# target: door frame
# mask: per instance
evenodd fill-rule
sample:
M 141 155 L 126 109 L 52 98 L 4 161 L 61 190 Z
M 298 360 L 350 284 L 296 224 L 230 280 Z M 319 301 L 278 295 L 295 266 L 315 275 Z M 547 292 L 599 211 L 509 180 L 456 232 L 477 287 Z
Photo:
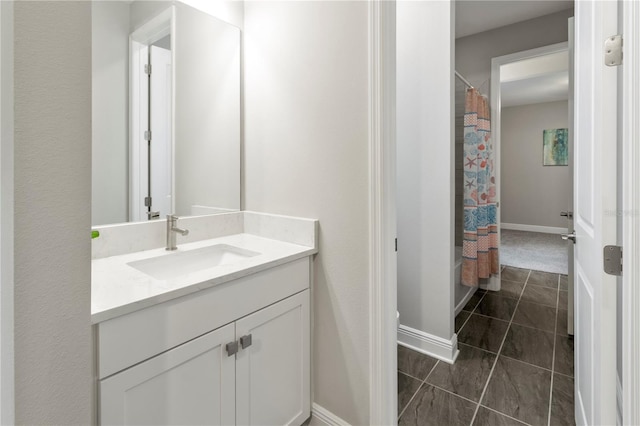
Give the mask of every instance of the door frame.
M 395 247 L 395 239 L 397 235 L 396 212 L 396 6 L 396 1 L 368 1 L 369 35 L 369 64 L 368 69 L 369 91 L 369 276 L 370 285 L 369 308 L 370 313 L 369 344 L 369 424 L 380 425 L 397 424 L 397 328 L 396 323 L 397 301 L 397 265 Z
M 640 90 L 640 4 L 633 2 L 621 1 L 624 37 L 624 61 L 622 67 L 622 79 L 623 85 L 622 98 L 622 205 L 623 209 L 622 216 L 624 259 L 636 259 L 624 262 L 622 281 L 622 349 L 622 368 L 624 379 L 622 390 L 622 400 L 617 403 L 622 405 L 622 416 L 623 424 L 640 424 L 640 366 L 637 362 L 640 357 L 640 285 L 640 197 L 640 123 L 636 120 L 640 113 L 640 100 L 637 96 Z

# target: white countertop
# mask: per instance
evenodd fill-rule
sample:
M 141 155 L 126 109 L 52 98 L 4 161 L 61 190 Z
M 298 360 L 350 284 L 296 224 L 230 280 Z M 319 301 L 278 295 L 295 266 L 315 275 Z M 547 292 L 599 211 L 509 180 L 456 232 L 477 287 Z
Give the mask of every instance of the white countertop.
M 129 262 L 160 256 L 170 255 L 175 252 L 167 252 L 164 248 L 160 248 L 96 259 L 92 260 L 92 302 L 91 306 L 92 320 L 94 324 L 208 288 L 313 254 L 317 253 L 317 248 L 289 243 L 245 233 L 242 233 L 184 244 L 178 244 L 178 251 L 187 251 L 217 244 L 226 244 L 261 253 L 259 255 L 234 262 L 186 274 L 178 278 L 163 280 L 156 279 L 128 265 Z

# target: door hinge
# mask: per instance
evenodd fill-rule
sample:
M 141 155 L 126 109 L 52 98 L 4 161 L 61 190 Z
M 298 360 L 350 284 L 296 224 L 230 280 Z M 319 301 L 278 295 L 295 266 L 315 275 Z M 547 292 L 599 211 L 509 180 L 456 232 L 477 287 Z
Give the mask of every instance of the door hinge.
M 614 35 L 607 38 L 604 43 L 604 59 L 605 65 L 612 67 L 622 65 L 623 57 L 623 53 L 622 48 L 623 44 L 623 40 L 621 35 Z
M 152 197 L 147 196 L 147 197 L 144 198 L 144 205 L 147 207 L 151 207 L 152 205 Z
M 145 130 L 144 133 L 144 140 L 149 141 L 151 141 L 152 135 L 151 131 L 149 130 Z
M 151 64 L 145 64 L 144 66 L 144 70 L 145 74 L 150 75 L 152 71 L 152 69 Z
M 622 275 L 623 265 L 623 256 L 622 247 L 613 245 L 609 245 L 604 247 L 603 252 L 603 266 L 604 270 L 607 274 L 612 275 L 618 276 Z
M 560 216 L 565 217 L 567 217 L 567 219 L 573 219 L 573 212 L 571 211 L 561 211 Z

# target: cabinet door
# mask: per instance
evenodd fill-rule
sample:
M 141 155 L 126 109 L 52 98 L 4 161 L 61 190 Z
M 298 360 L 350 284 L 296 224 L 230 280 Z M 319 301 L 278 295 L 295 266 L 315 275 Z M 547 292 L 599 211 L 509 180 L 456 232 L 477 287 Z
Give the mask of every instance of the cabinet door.
M 299 425 L 309 417 L 310 411 L 310 344 L 309 291 L 306 290 L 248 316 L 236 322 L 236 338 L 240 340 L 244 336 L 251 336 L 251 345 L 245 348 L 241 348 L 236 356 L 237 397 L 236 404 L 236 419 L 238 425 Z
M 102 425 L 230 425 L 235 424 L 235 357 L 227 355 L 226 344 L 235 341 L 234 325 L 230 324 L 191 341 L 105 379 L 100 381 L 100 417 Z

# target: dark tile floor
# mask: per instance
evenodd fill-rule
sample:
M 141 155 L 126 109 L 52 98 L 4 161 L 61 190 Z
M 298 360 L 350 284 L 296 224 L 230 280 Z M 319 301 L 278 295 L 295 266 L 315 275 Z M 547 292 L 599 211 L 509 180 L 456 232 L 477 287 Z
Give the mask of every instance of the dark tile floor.
M 455 323 L 460 353 L 455 364 L 451 365 L 403 347 L 398 346 L 398 405 L 399 425 L 492 425 L 574 425 L 573 376 L 573 339 L 567 336 L 566 303 L 566 276 L 509 267 L 502 269 L 501 292 L 477 291 L 457 317 Z

